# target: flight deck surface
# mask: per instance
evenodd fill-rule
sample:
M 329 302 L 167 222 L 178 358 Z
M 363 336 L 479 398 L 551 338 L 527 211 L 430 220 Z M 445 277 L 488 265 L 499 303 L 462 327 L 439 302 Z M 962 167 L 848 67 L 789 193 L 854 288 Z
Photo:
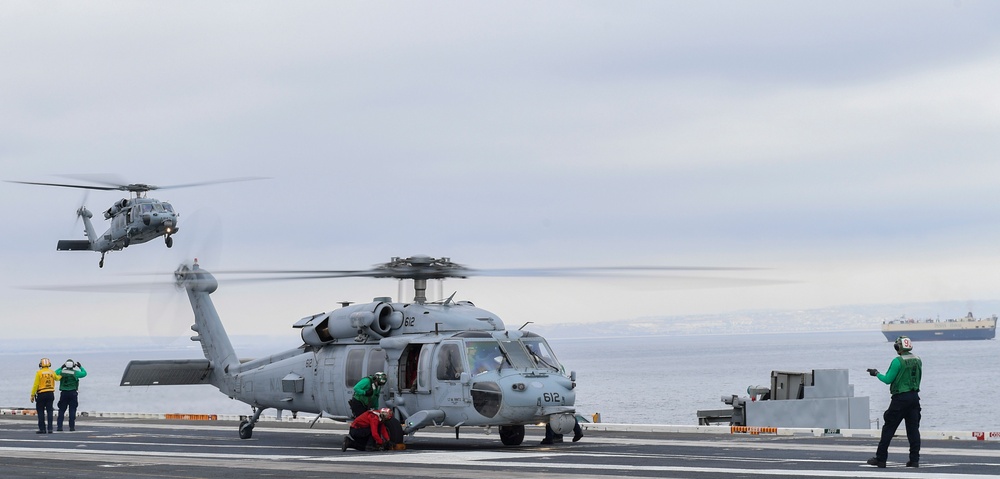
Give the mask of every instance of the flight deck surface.
M 508 478 L 654 477 L 703 478 L 778 477 L 901 477 L 946 479 L 996 477 L 1000 472 L 1000 441 L 924 439 L 920 469 L 906 468 L 906 438 L 894 438 L 887 469 L 878 469 L 864 464 L 873 454 L 878 439 L 869 437 L 811 436 L 786 436 L 763 434 L 705 434 L 588 430 L 582 441 L 540 446 L 542 427 L 529 427 L 523 445 L 515 447 L 502 446 L 496 432 L 478 428 L 461 429 L 459 440 L 451 428 L 427 428 L 407 440 L 406 450 L 385 452 L 340 451 L 345 425 L 322 420 L 311 429 L 308 422 L 259 423 L 250 439 L 240 440 L 236 422 L 79 418 L 75 432 L 36 434 L 36 418 L 29 416 L 0 416 L 0 476 L 7 478 L 68 477 L 89 479 L 170 477 L 220 479 L 258 477 L 328 478 L 333 477 L 372 478 L 398 477 L 433 478 L 503 477 Z

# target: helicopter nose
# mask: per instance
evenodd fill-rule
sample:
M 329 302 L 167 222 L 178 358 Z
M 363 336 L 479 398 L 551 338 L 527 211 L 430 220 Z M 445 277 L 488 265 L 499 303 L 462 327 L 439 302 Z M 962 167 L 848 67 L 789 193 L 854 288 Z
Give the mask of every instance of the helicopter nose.
M 570 379 L 559 376 L 551 376 L 519 375 L 501 378 L 497 394 L 502 394 L 502 406 L 498 412 L 502 416 L 513 418 L 536 418 L 567 410 L 571 410 L 575 402 L 575 392 Z

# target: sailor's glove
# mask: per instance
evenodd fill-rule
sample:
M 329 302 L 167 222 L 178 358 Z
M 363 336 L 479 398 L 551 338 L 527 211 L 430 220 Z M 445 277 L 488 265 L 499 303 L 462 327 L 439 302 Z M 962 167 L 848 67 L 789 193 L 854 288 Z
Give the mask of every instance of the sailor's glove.
M 75 369 L 82 369 L 82 364 L 80 362 L 76 362 L 75 365 Z
M 33 403 L 35 402 L 35 395 L 31 395 L 30 398 L 30 402 Z
M 867 371 L 870 375 L 874 377 L 878 375 L 879 373 L 877 369 L 871 368 L 869 369 L 867 369 Z

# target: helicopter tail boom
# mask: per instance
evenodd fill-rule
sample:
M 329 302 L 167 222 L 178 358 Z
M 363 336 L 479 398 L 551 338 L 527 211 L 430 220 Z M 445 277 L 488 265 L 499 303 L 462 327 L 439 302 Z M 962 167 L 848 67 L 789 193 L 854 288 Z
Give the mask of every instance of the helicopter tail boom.
M 216 290 L 218 284 L 214 277 L 206 271 L 200 269 L 196 261 L 192 266 L 182 265 L 175 273 L 176 283 L 186 289 L 195 317 L 195 323 L 191 329 L 197 333 L 191 340 L 200 342 L 206 359 L 210 362 L 208 382 L 224 390 L 233 388 L 230 368 L 237 368 L 240 364 L 232 345 L 209 295 Z
M 87 238 L 86 240 L 59 240 L 56 249 L 59 251 L 88 251 L 95 250 L 94 242 L 97 237 L 91 221 L 92 213 L 84 207 L 81 206 L 77 211 L 77 216 L 83 220 L 85 228 L 84 232 Z

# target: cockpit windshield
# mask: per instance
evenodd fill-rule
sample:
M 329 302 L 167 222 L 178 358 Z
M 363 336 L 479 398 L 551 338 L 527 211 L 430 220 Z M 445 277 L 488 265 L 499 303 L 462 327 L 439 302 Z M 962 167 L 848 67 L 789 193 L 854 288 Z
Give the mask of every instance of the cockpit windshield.
M 528 333 L 519 339 L 510 339 L 502 338 L 498 340 L 485 335 L 474 337 L 465 336 L 466 357 L 468 364 L 468 369 L 473 376 L 492 371 L 499 371 L 506 368 L 529 369 L 544 369 L 560 373 L 565 372 L 547 343 L 542 337 L 532 333 Z
M 507 359 L 520 369 L 528 369 L 536 367 L 534 362 L 529 356 L 525 348 L 519 340 L 511 340 L 501 340 L 500 343 L 503 349 L 507 354 Z
M 530 334 L 520 339 L 498 340 L 491 338 L 473 339 L 465 338 L 465 356 L 469 363 L 469 370 L 473 376 L 492 371 L 498 371 L 511 367 L 519 369 L 546 369 L 557 372 L 562 374 L 563 368 L 543 337 Z
M 564 372 L 564 368 L 559 362 L 547 343 L 541 336 L 537 336 L 533 335 L 527 335 L 521 339 L 531 358 L 536 364 L 538 368 L 550 369 L 561 373 Z

